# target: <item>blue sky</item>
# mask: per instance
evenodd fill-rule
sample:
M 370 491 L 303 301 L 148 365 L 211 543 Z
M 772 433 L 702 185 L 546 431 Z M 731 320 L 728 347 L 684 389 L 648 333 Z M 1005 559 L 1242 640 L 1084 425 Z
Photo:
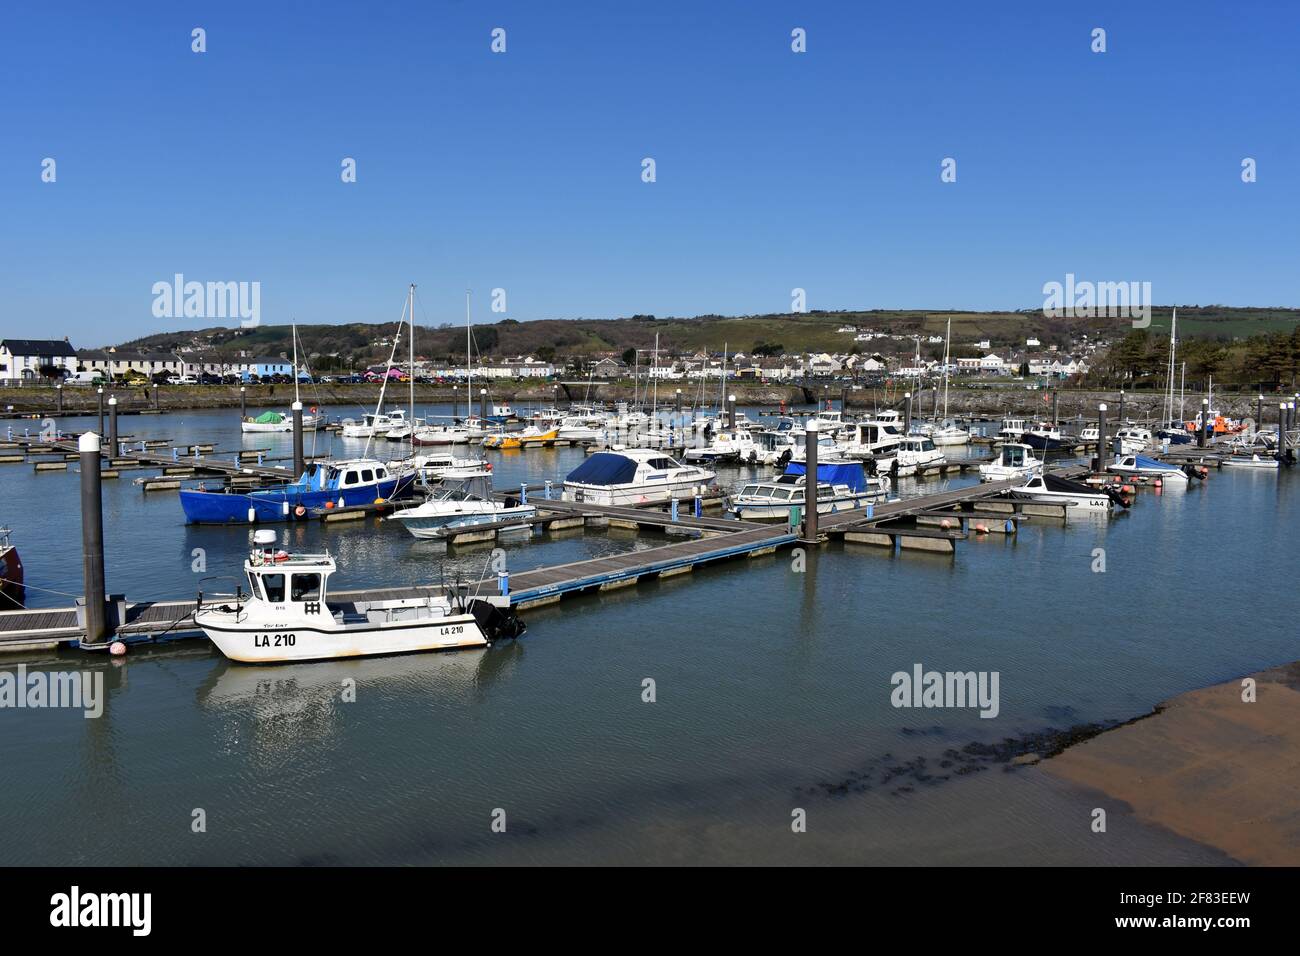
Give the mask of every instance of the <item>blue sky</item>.
M 1300 4 L 1285 2 L 782 3 L 733 0 L 614 2 L 173 3 L 8 4 L 0 18 L 0 282 L 4 335 L 66 335 L 83 347 L 209 322 L 153 317 L 151 285 L 180 272 L 193 281 L 260 281 L 264 323 L 395 320 L 410 280 L 419 283 L 420 322 L 462 321 L 466 286 L 475 289 L 475 320 L 489 322 L 488 291 L 504 287 L 512 319 L 787 311 L 797 286 L 812 308 L 1015 308 L 1040 306 L 1048 280 L 1151 281 L 1156 302 L 1297 305 Z M 357 159 L 358 182 L 340 182 L 342 158 Z M 1241 183 L 1242 158 L 1258 161 L 1258 182 Z M 506 29 L 507 53 L 490 52 L 492 28 Z M 1106 29 L 1107 53 L 1090 52 L 1092 28 Z M 790 51 L 792 28 L 807 30 L 807 53 Z M 957 182 L 939 181 L 943 158 L 957 159 Z M 193 27 L 207 30 L 207 53 L 190 51 Z M 41 183 L 42 158 L 57 160 L 57 182 Z M 656 159 L 657 182 L 641 182 L 642 158 Z

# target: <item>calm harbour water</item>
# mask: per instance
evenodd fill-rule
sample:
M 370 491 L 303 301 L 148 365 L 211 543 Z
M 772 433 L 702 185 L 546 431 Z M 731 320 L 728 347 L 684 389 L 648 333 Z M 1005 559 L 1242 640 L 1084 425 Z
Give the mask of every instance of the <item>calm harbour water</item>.
M 122 662 L 71 650 L 3 660 L 0 664 L 102 671 L 110 694 L 103 718 L 87 721 L 78 710 L 0 710 L 0 758 L 7 797 L 0 806 L 0 861 L 13 864 L 753 863 L 1225 863 L 1223 856 L 1112 809 L 1109 834 L 1090 833 L 1088 812 L 1104 798 L 1066 787 L 1035 767 L 959 774 L 938 770 L 944 750 L 1087 722 L 1130 718 L 1181 692 L 1298 658 L 1295 591 L 1278 580 L 1296 566 L 1296 476 L 1223 471 L 1183 492 L 1142 493 L 1132 511 L 1105 520 L 1025 521 L 1018 536 L 960 542 L 955 558 L 834 545 L 812 554 L 799 574 L 788 551 L 529 612 L 527 636 L 486 650 L 276 667 L 232 665 L 199 640 L 135 650 Z M 127 474 L 104 484 L 108 588 L 135 598 L 191 598 L 202 576 L 191 570 L 194 549 L 204 549 L 208 576 L 239 574 L 249 530 L 185 526 L 174 493 L 143 494 Z M 76 472 L 36 476 L 29 465 L 0 466 L 6 524 L 25 562 L 30 605 L 62 606 L 81 588 Z M 284 529 L 293 548 L 330 548 L 340 559 L 334 586 L 419 582 L 482 573 L 489 547 L 455 550 L 370 520 L 332 528 L 311 522 Z M 889 676 L 918 662 L 927 669 L 999 671 L 1001 714 L 982 720 L 975 711 L 894 709 Z M 612 530 L 506 544 L 512 571 L 656 544 L 658 540 Z M 235 411 L 122 418 L 121 432 L 240 447 Z M 583 457 L 580 449 L 493 453 L 498 487 L 561 478 Z M 255 435 L 241 443 L 288 455 L 288 438 Z M 807 811 L 807 833 L 791 833 L 792 809 Z M 1094 549 L 1105 548 L 1107 573 L 1093 573 Z M 643 679 L 655 680 L 657 702 L 642 702 Z M 194 809 L 206 812 L 207 832 L 191 832 Z M 495 809 L 505 810 L 506 833 L 490 829 Z M 356 702 L 340 699 L 345 680 L 356 680 Z M 333 438 L 335 454 L 361 449 Z

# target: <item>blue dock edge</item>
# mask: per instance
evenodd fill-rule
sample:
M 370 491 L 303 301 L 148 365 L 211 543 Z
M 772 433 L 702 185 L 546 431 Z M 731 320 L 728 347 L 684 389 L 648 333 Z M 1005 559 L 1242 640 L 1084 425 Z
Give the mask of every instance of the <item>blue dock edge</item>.
M 576 578 L 550 585 L 512 592 L 509 596 L 511 606 L 547 597 L 578 591 L 608 583 L 659 573 L 686 566 L 738 556 L 752 551 L 784 546 L 796 542 L 799 536 L 795 533 L 787 533 L 752 542 L 636 566 L 624 570 L 607 572 Z

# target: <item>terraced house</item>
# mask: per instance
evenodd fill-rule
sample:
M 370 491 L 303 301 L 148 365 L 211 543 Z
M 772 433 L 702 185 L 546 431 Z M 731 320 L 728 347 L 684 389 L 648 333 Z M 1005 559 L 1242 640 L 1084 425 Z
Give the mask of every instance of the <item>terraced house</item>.
M 5 339 L 0 341 L 0 379 L 34 381 L 44 377 L 52 377 L 76 372 L 77 353 L 67 340 L 45 340 Z

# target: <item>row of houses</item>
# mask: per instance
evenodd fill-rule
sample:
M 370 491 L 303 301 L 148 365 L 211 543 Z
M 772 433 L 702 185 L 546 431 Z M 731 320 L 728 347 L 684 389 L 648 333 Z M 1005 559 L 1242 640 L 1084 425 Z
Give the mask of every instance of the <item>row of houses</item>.
M 233 359 L 195 354 L 153 353 L 114 349 L 100 350 L 76 350 L 68 340 L 0 339 L 0 379 L 29 381 L 44 378 L 67 377 L 80 372 L 98 373 L 107 378 L 118 379 L 134 374 L 150 377 L 161 374 L 198 378 L 204 374 L 221 376 L 234 375 L 243 378 L 292 374 L 292 362 L 282 356 Z

